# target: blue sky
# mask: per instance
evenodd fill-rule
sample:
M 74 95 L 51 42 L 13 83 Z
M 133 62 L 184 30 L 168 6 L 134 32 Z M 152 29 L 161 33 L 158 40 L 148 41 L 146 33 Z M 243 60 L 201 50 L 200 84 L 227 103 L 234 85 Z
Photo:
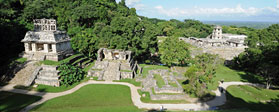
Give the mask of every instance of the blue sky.
M 194 19 L 204 21 L 268 21 L 279 22 L 279 0 L 126 0 L 126 4 L 127 6 L 136 8 L 138 14 L 144 16 L 152 18 L 167 19 L 176 19 L 180 20 L 187 19 Z

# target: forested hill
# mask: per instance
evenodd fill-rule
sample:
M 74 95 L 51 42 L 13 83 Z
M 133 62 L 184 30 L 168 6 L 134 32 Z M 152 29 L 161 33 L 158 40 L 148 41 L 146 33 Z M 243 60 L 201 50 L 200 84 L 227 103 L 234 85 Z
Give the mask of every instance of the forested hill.
M 249 21 L 201 21 L 205 24 L 215 25 L 228 26 L 244 27 L 246 27 L 258 29 L 262 29 L 267 28 L 273 24 L 278 24 L 279 22 L 259 22 L 255 21 L 257 22 Z
M 0 56 L 2 65 L 8 64 L 10 59 L 17 56 L 23 49 L 23 44 L 19 41 L 23 39 L 26 32 L 33 29 L 33 19 L 50 18 L 57 19 L 58 29 L 67 31 L 67 32 L 72 39 L 72 46 L 75 51 L 80 52 L 92 58 L 96 58 L 96 52 L 99 48 L 104 47 L 108 48 L 130 50 L 134 52 L 135 58 L 143 60 L 149 58 L 149 54 L 158 51 L 157 42 L 157 36 L 182 36 L 186 37 L 195 36 L 204 38 L 212 32 L 212 27 L 209 25 L 205 25 L 199 21 L 191 20 L 186 20 L 182 22 L 177 20 L 168 21 L 156 19 L 150 19 L 145 17 L 137 16 L 135 8 L 128 8 L 125 4 L 125 0 L 121 0 L 118 4 L 115 0 L 0 0 L 0 6 L 1 8 L 0 13 L 1 17 L 0 22 L 2 37 L 0 47 L 5 50 L 7 50 L 5 54 Z
M 39 19 L 43 18 L 56 19 L 58 28 L 60 30 L 65 30 L 72 39 L 71 45 L 75 51 L 82 53 L 90 58 L 96 58 L 96 53 L 98 49 L 104 47 L 114 49 L 121 49 L 133 51 L 135 59 L 141 61 L 150 58 L 150 53 L 158 52 L 157 36 L 180 37 L 193 37 L 204 38 L 211 34 L 214 25 L 203 24 L 202 22 L 195 20 L 189 20 L 179 21 L 174 19 L 167 21 L 154 18 L 148 18 L 136 15 L 136 8 L 128 8 L 125 4 L 125 0 L 121 0 L 118 4 L 115 0 L 0 0 L 0 26 L 1 36 L 0 47 L 2 50 L 0 61 L 1 65 L 0 70 L 1 75 L 7 69 L 9 64 L 12 59 L 17 57 L 19 53 L 24 50 L 23 44 L 19 41 L 24 38 L 26 32 L 33 29 L 33 19 Z M 229 26 L 224 26 L 223 29 L 224 33 L 243 34 L 250 36 L 258 32 L 258 30 L 253 28 Z

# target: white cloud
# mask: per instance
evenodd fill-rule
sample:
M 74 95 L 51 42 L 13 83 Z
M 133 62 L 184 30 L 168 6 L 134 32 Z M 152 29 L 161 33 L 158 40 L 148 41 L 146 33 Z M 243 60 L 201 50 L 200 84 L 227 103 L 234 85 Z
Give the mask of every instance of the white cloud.
M 269 7 L 265 8 L 253 8 L 255 7 L 244 8 L 240 5 L 235 6 L 237 7 L 231 8 L 202 8 L 196 7 L 189 9 L 190 8 L 186 9 L 175 8 L 167 9 L 162 6 L 156 6 L 155 9 L 160 13 L 167 16 L 171 17 L 176 16 L 174 17 L 192 16 L 230 16 L 236 16 L 234 15 L 241 16 L 255 16 L 261 14 L 265 14 L 263 13 L 269 12 L 273 14 L 279 15 L 279 9 Z
M 126 0 L 126 5 L 128 6 L 132 6 L 137 4 L 142 0 Z
M 145 5 L 141 3 L 141 0 L 126 0 L 126 5 L 131 8 L 137 8 L 135 9 L 140 10 L 144 9 Z

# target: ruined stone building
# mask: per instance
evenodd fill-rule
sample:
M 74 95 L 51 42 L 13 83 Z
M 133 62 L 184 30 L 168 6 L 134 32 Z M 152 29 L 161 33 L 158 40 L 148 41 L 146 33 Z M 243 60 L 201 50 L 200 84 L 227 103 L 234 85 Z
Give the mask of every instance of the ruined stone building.
M 212 39 L 222 39 L 223 38 L 222 33 L 222 27 L 220 26 L 216 26 L 216 28 L 215 26 L 212 34 L 213 35 L 208 38 Z
M 98 80 L 108 80 L 108 81 L 124 79 L 131 79 L 135 77 L 136 75 L 136 71 L 138 67 L 137 62 L 134 62 L 132 58 L 132 52 L 130 51 L 128 51 L 113 49 L 102 48 L 98 50 L 98 56 L 97 61 L 96 61 L 94 66 L 89 70 L 88 74 L 89 78 L 90 76 L 94 77 L 98 77 Z
M 183 40 L 191 43 L 192 44 L 199 46 L 203 46 L 205 47 L 209 46 L 216 47 L 244 47 L 246 46 L 244 42 L 244 40 L 248 37 L 245 35 L 241 35 L 231 34 L 223 33 L 222 31 L 222 27 L 220 26 L 215 26 L 212 33 L 208 37 L 204 38 L 199 38 L 191 37 L 188 39 L 184 38 L 180 38 L 180 40 Z
M 211 34 L 205 38 L 199 38 L 191 37 L 187 38 L 181 37 L 179 39 L 198 47 L 198 48 L 202 48 L 202 50 L 197 52 L 198 51 L 192 51 L 196 53 L 195 54 L 194 56 L 192 52 L 192 57 L 199 54 L 204 53 L 217 54 L 222 58 L 227 59 L 225 60 L 230 60 L 237 56 L 247 48 L 247 46 L 244 41 L 247 37 L 246 35 L 240 35 L 223 33 L 222 31 L 222 27 L 220 26 L 215 26 L 213 30 L 212 34 Z
M 23 54 L 23 57 L 27 58 L 29 60 L 49 60 L 58 61 L 62 59 L 67 55 L 72 53 L 73 51 L 71 47 L 70 40 L 69 36 L 67 35 L 65 31 L 61 31 L 57 30 L 56 24 L 56 20 L 52 19 L 35 19 L 34 22 L 34 31 L 28 31 L 22 41 L 20 41 L 24 43 L 25 50 Z
M 58 72 L 59 74 L 58 68 L 57 66 L 43 65 L 38 65 L 37 66 L 36 61 L 48 60 L 57 61 L 61 60 L 69 55 L 70 55 L 74 52 L 73 51 L 71 47 L 70 40 L 69 36 L 67 35 L 65 31 L 61 31 L 57 30 L 56 21 L 57 20 L 51 19 L 35 19 L 34 22 L 34 30 L 32 31 L 28 31 L 22 41 L 20 41 L 24 43 L 25 50 L 21 56 L 30 60 L 25 63 L 15 75 L 15 77 L 9 82 L 19 85 L 29 86 L 34 83 L 39 84 L 54 86 L 60 86 Z

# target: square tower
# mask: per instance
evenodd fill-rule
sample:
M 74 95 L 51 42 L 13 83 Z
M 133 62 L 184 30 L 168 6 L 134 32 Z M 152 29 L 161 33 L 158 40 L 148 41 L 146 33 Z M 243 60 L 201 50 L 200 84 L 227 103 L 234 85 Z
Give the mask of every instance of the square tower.
M 211 39 L 222 39 L 223 38 L 222 35 L 222 27 L 220 26 L 215 26 L 213 30 L 212 36 Z

